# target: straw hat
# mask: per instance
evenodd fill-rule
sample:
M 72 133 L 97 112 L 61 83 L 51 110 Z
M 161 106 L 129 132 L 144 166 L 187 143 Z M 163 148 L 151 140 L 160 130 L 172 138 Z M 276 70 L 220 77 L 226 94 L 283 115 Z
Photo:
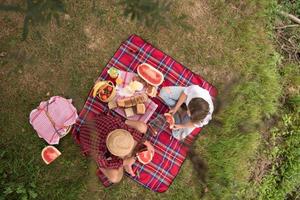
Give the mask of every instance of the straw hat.
M 129 154 L 133 150 L 134 146 L 134 140 L 132 136 L 128 131 L 121 129 L 116 129 L 108 134 L 106 141 L 106 145 L 109 151 L 114 155 L 119 157 L 123 157 Z

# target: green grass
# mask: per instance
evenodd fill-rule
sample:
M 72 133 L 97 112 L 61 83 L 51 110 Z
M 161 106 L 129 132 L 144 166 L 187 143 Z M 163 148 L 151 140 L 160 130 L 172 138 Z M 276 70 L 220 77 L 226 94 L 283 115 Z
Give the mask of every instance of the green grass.
M 200 144 L 205 151 L 205 155 L 210 167 L 210 173 L 209 186 L 214 191 L 208 195 L 207 199 L 236 199 L 247 185 L 251 172 L 252 165 L 250 161 L 255 158 L 260 139 L 259 126 L 260 128 L 262 118 L 268 117 L 276 112 L 278 104 L 278 98 L 281 93 L 281 87 L 279 83 L 279 77 L 276 66 L 279 60 L 279 56 L 275 53 L 271 43 L 268 39 L 268 31 L 264 28 L 267 21 L 266 10 L 270 4 L 261 1 L 254 3 L 246 3 L 243 6 L 245 10 L 240 10 L 243 20 L 228 12 L 230 7 L 239 6 L 234 3 L 219 3 L 214 6 L 218 12 L 217 16 L 224 20 L 223 24 L 219 27 L 226 43 L 224 53 L 232 56 L 224 59 L 239 73 L 235 86 L 231 88 L 228 96 L 221 97 L 226 105 L 218 117 L 223 124 L 221 127 L 212 127 L 207 141 Z M 247 7 L 263 7 L 254 14 L 254 10 L 248 10 Z
M 276 113 L 281 89 L 277 64 L 279 56 L 275 51 L 269 36 L 270 31 L 267 27 L 271 16 L 267 12 L 268 8 L 273 8 L 274 2 L 266 1 L 245 1 L 241 3 L 233 1 L 178 1 L 173 1 L 172 11 L 169 15 L 176 21 L 167 27 L 160 27 L 157 31 L 123 18 L 121 6 L 107 1 L 95 1 L 95 8 L 90 1 L 65 1 L 67 13 L 71 19 L 62 16 L 60 28 L 53 24 L 40 27 L 31 27 L 27 41 L 21 43 L 22 19 L 21 14 L 4 13 L 0 14 L 5 32 L 1 33 L 0 52 L 7 52 L 6 56 L 0 58 L 0 72 L 1 82 L 0 88 L 1 100 L 0 130 L 2 137 L 0 144 L 2 150 L 0 172 L 3 177 L 0 188 L 1 193 L 6 191 L 8 200 L 31 195 L 37 199 L 142 199 L 199 199 L 203 189 L 197 178 L 196 173 L 191 162 L 187 160 L 169 190 L 162 194 L 155 193 L 126 178 L 119 184 L 107 189 L 104 188 L 95 176 L 95 167 L 93 162 L 81 156 L 79 148 L 70 136 L 66 136 L 57 147 L 62 151 L 62 157 L 47 167 L 41 160 L 40 153 L 46 143 L 40 140 L 28 122 L 29 112 L 36 107 L 40 101 L 48 99 L 51 95 L 60 95 L 72 98 L 76 107 L 80 110 L 90 89 L 101 70 L 121 43 L 131 34 L 137 34 L 155 45 L 195 72 L 200 74 L 217 87 L 222 104 L 219 113 L 215 115 L 215 119 L 221 122 L 222 127 L 212 123 L 202 131 L 209 136 L 203 141 L 198 140 L 194 143 L 197 152 L 208 162 L 209 169 L 208 180 L 209 191 L 203 199 L 237 199 L 248 185 L 248 180 L 253 167 L 250 161 L 254 160 L 261 140 L 259 128 L 262 124 L 262 119 Z
M 283 116 L 283 118 L 277 128 L 272 130 L 272 133 L 270 141 L 272 148 L 266 153 L 272 162 L 271 170 L 263 179 L 261 184 L 258 190 L 258 194 L 259 199 L 284 199 L 286 195 L 291 193 L 296 190 L 300 183 L 300 163 L 299 159 L 300 153 L 300 134 L 299 115 L 290 113 Z

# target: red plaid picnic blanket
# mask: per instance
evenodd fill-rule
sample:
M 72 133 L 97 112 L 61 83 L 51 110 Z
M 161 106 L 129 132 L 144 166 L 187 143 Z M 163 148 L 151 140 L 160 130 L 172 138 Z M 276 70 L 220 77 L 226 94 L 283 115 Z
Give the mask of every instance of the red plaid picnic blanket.
M 108 78 L 107 70 L 111 67 L 115 67 L 121 70 L 135 72 L 138 65 L 145 62 L 150 64 L 156 68 L 164 74 L 165 78 L 164 82 L 159 88 L 166 86 L 187 86 L 192 84 L 196 84 L 209 91 L 210 95 L 214 98 L 217 96 L 217 92 L 216 88 L 207 82 L 200 76 L 195 74 L 181 64 L 176 61 L 171 57 L 167 55 L 139 37 L 135 35 L 131 35 L 127 40 L 123 42 L 119 48 L 103 70 L 99 78 L 100 80 L 104 80 Z M 170 136 L 171 134 L 169 129 L 164 130 L 154 137 L 150 136 L 149 140 L 153 145 L 155 149 L 155 154 L 153 160 L 148 165 L 143 165 L 138 162 L 134 164 L 133 169 L 138 176 L 134 177 L 128 176 L 145 187 L 157 192 L 165 192 L 171 184 L 178 173 L 187 155 L 188 147 L 186 144 L 191 144 L 195 137 L 200 132 L 201 128 L 197 128 L 185 139 L 185 144 Z M 72 134 L 76 139 L 76 135 L 80 134 L 80 128 L 82 124 L 87 118 L 91 118 L 101 112 L 106 112 L 108 109 L 106 104 L 101 103 L 98 99 L 93 97 L 90 93 L 76 123 L 73 128 Z M 157 115 L 165 113 L 169 109 L 157 98 L 152 99 L 158 106 L 158 107 L 150 120 L 155 118 Z M 103 174 L 102 175 L 99 169 L 98 176 L 105 186 L 111 185 L 110 183 Z

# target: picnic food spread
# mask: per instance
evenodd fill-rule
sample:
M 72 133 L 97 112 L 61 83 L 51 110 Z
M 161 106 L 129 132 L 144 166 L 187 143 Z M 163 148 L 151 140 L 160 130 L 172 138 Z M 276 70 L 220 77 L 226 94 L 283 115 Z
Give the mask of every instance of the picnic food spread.
M 61 155 L 61 152 L 58 150 L 53 146 L 47 146 L 42 150 L 41 155 L 43 160 L 47 165 L 54 161 L 55 159 Z
M 150 65 L 145 63 L 139 65 L 138 70 L 140 74 L 136 74 L 119 70 L 113 67 L 109 68 L 107 72 L 113 80 L 109 81 L 99 81 L 94 85 L 93 90 L 93 97 L 98 97 L 103 102 L 108 102 L 108 108 L 113 110 L 125 117 L 131 119 L 136 119 L 137 116 L 144 116 L 144 120 L 148 120 L 156 107 L 157 107 L 155 103 L 150 100 L 149 97 L 154 98 L 157 93 L 157 86 L 163 82 L 164 78 L 161 72 L 160 72 Z M 145 75 L 146 72 L 149 75 Z M 116 85 L 115 87 L 113 81 Z

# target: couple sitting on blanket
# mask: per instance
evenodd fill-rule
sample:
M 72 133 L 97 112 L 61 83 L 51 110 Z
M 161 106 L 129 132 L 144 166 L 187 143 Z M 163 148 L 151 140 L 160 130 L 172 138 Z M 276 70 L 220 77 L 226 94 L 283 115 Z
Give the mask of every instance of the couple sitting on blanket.
M 146 124 L 139 121 L 127 120 L 124 122 L 119 118 L 104 114 L 100 114 L 95 119 L 85 122 L 81 128 L 80 140 L 84 152 L 93 155 L 101 171 L 111 182 L 115 183 L 119 182 L 122 178 L 124 170 L 134 177 L 135 175 L 132 169 L 132 166 L 136 160 L 135 155 L 138 152 L 141 145 L 145 145 L 147 149 L 154 153 L 154 149 L 150 142 L 143 139 L 148 130 Z M 190 134 L 195 127 L 201 127 L 207 124 L 211 118 L 212 113 L 214 108 L 213 103 L 208 91 L 196 85 L 186 87 L 173 86 L 162 88 L 159 95 L 168 106 L 172 107 L 169 112 L 175 119 L 175 126 L 173 127 L 172 134 L 177 139 L 183 139 Z

